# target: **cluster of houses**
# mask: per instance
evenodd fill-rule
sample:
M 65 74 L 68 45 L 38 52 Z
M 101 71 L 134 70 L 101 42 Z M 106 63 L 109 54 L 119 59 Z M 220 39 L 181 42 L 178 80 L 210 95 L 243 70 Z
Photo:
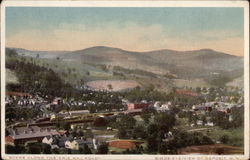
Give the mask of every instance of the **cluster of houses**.
M 6 129 L 5 143 L 9 145 L 15 146 L 16 145 L 22 145 L 27 146 L 28 144 L 35 143 L 40 143 L 49 145 L 52 149 L 58 148 L 59 149 L 68 149 L 72 150 L 79 151 L 80 148 L 84 148 L 86 145 L 91 151 L 96 151 L 100 145 L 105 141 L 108 145 L 110 147 L 122 149 L 132 149 L 141 144 L 145 142 L 137 140 L 127 140 L 117 139 L 115 135 L 114 134 L 96 135 L 87 138 L 84 136 L 73 137 L 72 134 L 69 133 L 65 131 L 57 131 L 56 129 L 52 129 L 48 127 L 44 127 L 32 126 L 26 125 L 28 126 L 13 126 Z M 92 128 L 88 128 L 86 129 L 90 129 Z
M 221 102 L 211 101 L 213 102 L 208 102 L 200 104 L 194 105 L 193 105 L 191 110 L 194 111 L 210 111 L 215 110 L 229 114 L 232 108 L 234 107 L 238 107 L 238 108 L 243 106 L 243 104 L 236 104 Z
M 37 95 L 35 96 L 31 94 L 27 93 L 17 92 L 6 92 L 5 101 L 6 106 L 8 104 L 17 104 L 17 105 L 22 107 L 24 106 L 28 107 L 27 106 L 31 107 L 46 103 L 46 101 L 42 98 Z

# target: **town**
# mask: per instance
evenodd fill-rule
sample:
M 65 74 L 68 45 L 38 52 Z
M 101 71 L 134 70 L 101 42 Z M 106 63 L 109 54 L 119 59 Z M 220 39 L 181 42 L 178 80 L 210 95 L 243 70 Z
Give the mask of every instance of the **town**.
M 244 116 L 243 118 L 244 108 L 243 89 L 235 87 L 201 88 L 175 88 L 171 93 L 167 94 L 159 92 L 152 85 L 146 88 L 137 87 L 127 92 L 115 92 L 102 90 L 98 91 L 86 87 L 73 96 L 59 96 L 45 95 L 40 92 L 29 93 L 14 91 L 6 91 L 5 107 L 6 113 L 5 117 L 6 129 L 5 133 L 6 153 L 11 154 L 111 154 L 190 154 L 194 153 L 207 154 L 203 147 L 209 148 L 209 145 L 214 146 L 208 152 L 215 154 L 232 154 L 232 152 L 243 153 L 243 150 L 232 146 L 239 146 L 243 145 L 243 136 L 234 137 L 230 136 L 229 131 L 234 130 L 241 130 L 243 126 Z M 201 146 L 200 150 L 186 149 L 190 146 Z

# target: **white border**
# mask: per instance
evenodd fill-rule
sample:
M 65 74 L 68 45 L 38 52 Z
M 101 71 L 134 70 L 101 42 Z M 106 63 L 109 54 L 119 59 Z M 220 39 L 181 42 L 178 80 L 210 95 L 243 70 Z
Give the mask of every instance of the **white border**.
M 245 1 L 180 1 L 3 1 L 1 5 L 1 72 L 1 137 L 1 155 L 3 159 L 80 159 L 91 160 L 108 159 L 133 160 L 138 159 L 142 160 L 149 159 L 161 160 L 176 159 L 184 159 L 190 160 L 197 159 L 201 160 L 220 159 L 248 159 L 249 157 L 249 114 L 249 3 Z M 161 155 L 24 155 L 15 155 L 5 154 L 5 112 L 5 44 L 5 7 L 9 6 L 32 7 L 244 7 L 244 40 L 245 44 L 244 51 L 244 95 L 245 105 L 244 103 L 245 110 L 244 114 L 245 116 L 244 131 L 245 135 L 244 140 L 244 155 L 225 155 L 221 156 L 215 155 Z

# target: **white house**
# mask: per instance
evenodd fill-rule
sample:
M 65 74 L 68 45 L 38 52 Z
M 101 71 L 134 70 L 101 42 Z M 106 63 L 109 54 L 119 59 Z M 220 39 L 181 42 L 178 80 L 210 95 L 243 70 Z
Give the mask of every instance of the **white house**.
M 65 148 L 75 150 L 79 150 L 79 145 L 76 140 L 70 141 L 71 140 L 67 140 L 65 143 Z
M 53 138 L 51 136 L 47 136 L 42 139 L 42 143 L 44 143 L 50 145 L 52 144 L 53 140 Z
M 76 139 L 72 140 L 69 140 L 65 141 L 65 148 L 67 148 L 73 150 L 79 150 L 79 148 L 84 146 L 84 144 L 87 144 L 89 147 L 89 145 L 88 141 L 87 141 L 83 139 Z M 93 145 L 92 138 L 91 140 L 91 144 Z

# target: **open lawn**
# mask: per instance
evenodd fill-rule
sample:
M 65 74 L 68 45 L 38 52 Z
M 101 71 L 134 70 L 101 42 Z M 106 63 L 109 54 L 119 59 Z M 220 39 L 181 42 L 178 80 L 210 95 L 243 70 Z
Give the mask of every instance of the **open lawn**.
M 202 132 L 206 135 L 217 141 L 221 140 L 220 139 L 223 135 L 227 135 L 229 139 L 227 143 L 228 144 L 234 146 L 236 146 L 243 147 L 244 143 L 244 129 L 242 128 L 237 128 L 233 129 L 235 128 L 225 130 L 218 127 L 213 127 L 210 132 L 204 131 L 200 131 Z
M 178 79 L 173 79 L 173 84 L 178 87 L 190 87 L 194 88 L 199 87 L 210 87 L 211 85 L 204 81 L 205 80 L 199 79 L 192 80 Z

